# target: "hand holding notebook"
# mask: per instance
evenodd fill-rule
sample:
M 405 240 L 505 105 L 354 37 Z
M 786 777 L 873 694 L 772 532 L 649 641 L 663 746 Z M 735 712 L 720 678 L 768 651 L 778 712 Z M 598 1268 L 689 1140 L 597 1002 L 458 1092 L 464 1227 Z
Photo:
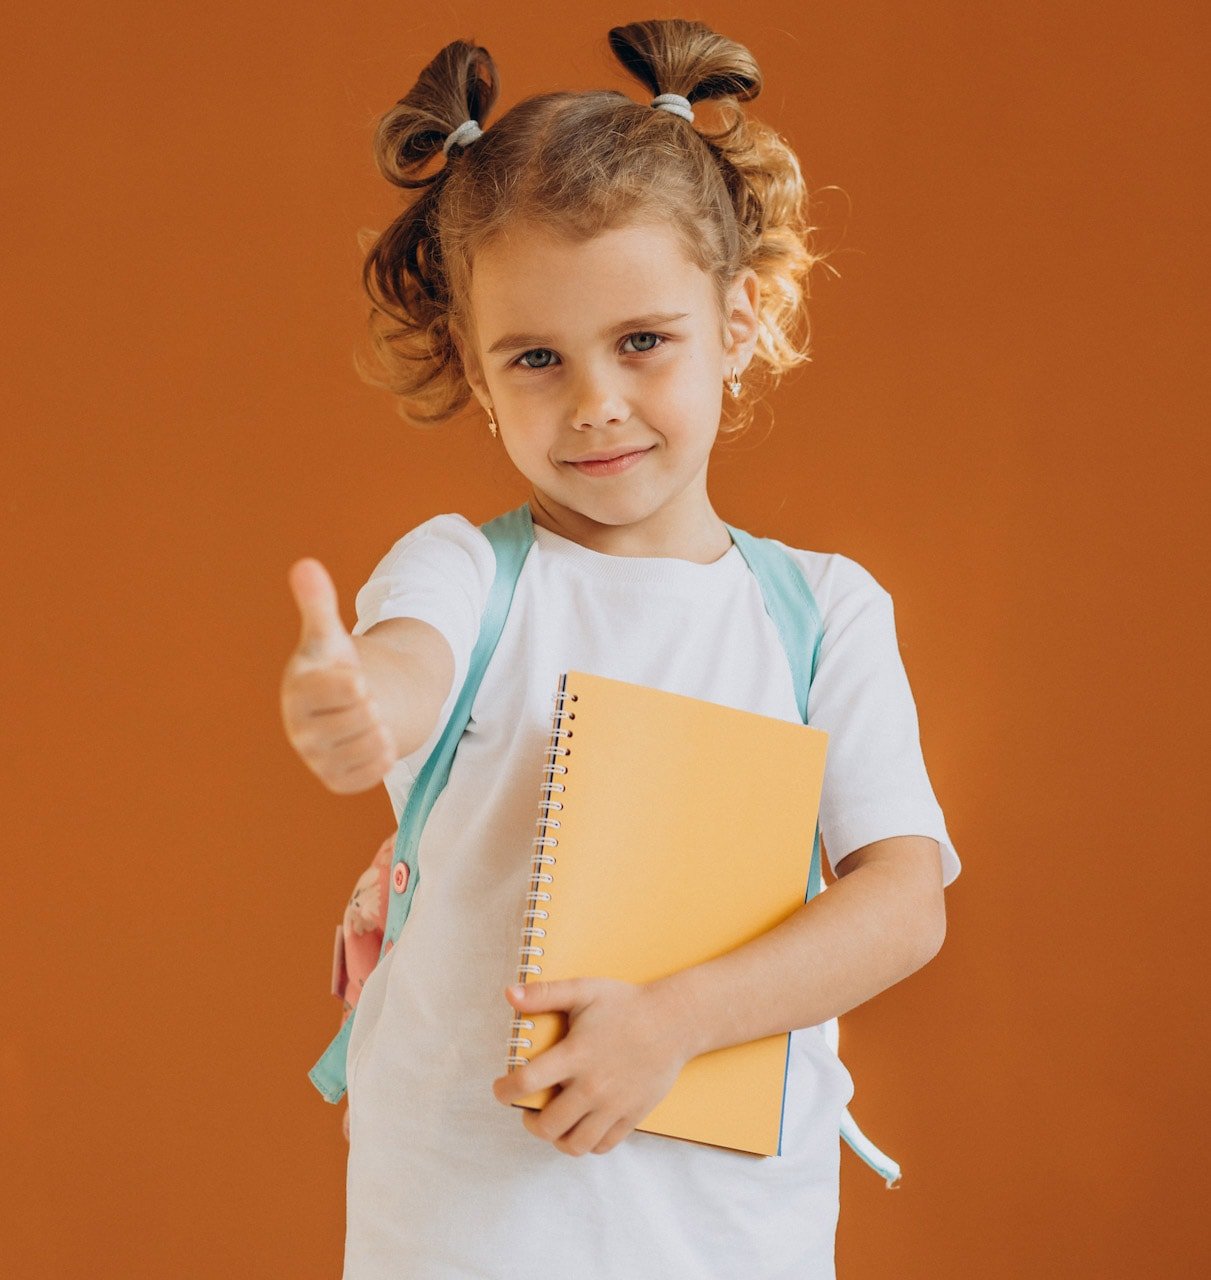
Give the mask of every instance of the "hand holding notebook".
M 683 1023 L 673 1016 L 667 993 L 659 983 L 638 983 L 601 976 L 532 981 L 509 988 L 507 994 L 524 1026 L 537 1016 L 555 1010 L 567 1029 L 527 1070 L 538 1075 L 528 1092 L 553 1094 L 541 1111 L 528 1111 L 524 1122 L 533 1134 L 558 1146 L 563 1138 L 571 1143 L 560 1148 L 572 1154 L 602 1154 L 618 1144 L 666 1097 L 694 1052 Z M 493 1093 L 501 1103 L 518 1101 L 528 1089 L 508 1072 L 493 1081 Z M 559 1088 L 540 1089 L 546 1082 L 557 1082 Z

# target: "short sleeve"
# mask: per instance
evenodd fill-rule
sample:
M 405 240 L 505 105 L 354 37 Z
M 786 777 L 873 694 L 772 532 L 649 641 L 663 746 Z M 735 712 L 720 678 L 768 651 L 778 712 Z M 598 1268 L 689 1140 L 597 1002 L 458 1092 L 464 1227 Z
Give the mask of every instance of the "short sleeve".
M 925 766 L 920 742 L 918 714 L 898 645 L 892 597 L 865 568 L 846 557 L 831 554 L 823 635 L 817 669 L 808 697 L 808 723 L 830 733 L 820 807 L 821 833 L 832 870 L 848 853 L 876 841 L 906 834 L 936 838 L 940 845 L 943 887 L 952 883 L 962 869 Z
M 391 618 L 414 617 L 429 623 L 445 636 L 454 655 L 455 671 L 452 686 L 431 737 L 414 752 L 398 761 L 386 781 L 390 792 L 413 781 L 444 730 L 467 675 L 495 572 L 495 552 L 483 531 L 459 513 L 445 513 L 432 518 L 410 531 L 392 546 L 357 593 L 355 605 L 357 618 L 351 634 L 362 635 L 377 623 Z

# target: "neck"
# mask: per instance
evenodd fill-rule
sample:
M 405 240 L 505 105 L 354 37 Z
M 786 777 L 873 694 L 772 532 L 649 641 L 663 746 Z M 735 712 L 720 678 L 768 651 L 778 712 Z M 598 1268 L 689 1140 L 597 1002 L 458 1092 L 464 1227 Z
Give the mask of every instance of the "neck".
M 732 541 L 726 525 L 707 502 L 690 516 L 670 510 L 671 504 L 640 520 L 619 524 L 602 523 L 554 501 L 535 490 L 528 501 L 534 524 L 602 554 L 637 557 L 671 557 L 706 564 L 719 560 L 731 549 Z

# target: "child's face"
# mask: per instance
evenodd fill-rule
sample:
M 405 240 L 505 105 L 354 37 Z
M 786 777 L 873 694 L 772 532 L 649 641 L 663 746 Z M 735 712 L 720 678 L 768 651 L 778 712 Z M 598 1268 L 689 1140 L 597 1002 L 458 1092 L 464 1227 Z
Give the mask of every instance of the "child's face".
M 733 367 L 743 375 L 756 341 L 757 280 L 750 270 L 739 275 L 730 293 L 726 333 L 709 276 L 685 258 L 675 235 L 668 227 L 632 224 L 575 244 L 544 231 L 517 228 L 476 255 L 473 266 L 470 298 L 476 331 L 474 352 L 463 352 L 468 379 L 484 407 L 492 407 L 506 452 L 534 487 L 536 505 L 569 535 L 601 539 L 601 526 L 640 526 L 653 540 L 685 545 L 688 536 L 710 535 L 718 525 L 706 494 L 706 468 L 720 422 L 723 386 Z M 624 449 L 649 451 L 628 468 L 613 474 L 586 474 L 570 464 L 575 459 Z

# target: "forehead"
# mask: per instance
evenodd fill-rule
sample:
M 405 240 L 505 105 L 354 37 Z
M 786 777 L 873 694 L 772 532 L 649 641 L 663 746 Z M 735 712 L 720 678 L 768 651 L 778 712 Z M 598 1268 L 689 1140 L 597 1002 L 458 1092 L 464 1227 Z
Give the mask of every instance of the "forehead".
M 711 298 L 710 278 L 687 257 L 676 231 L 662 224 L 630 224 L 602 232 L 585 241 L 572 240 L 544 228 L 513 227 L 475 254 L 470 281 L 471 302 L 482 337 L 491 343 L 494 329 L 538 327 L 562 321 L 593 324 L 604 314 L 630 315 L 649 310 L 696 310 Z

